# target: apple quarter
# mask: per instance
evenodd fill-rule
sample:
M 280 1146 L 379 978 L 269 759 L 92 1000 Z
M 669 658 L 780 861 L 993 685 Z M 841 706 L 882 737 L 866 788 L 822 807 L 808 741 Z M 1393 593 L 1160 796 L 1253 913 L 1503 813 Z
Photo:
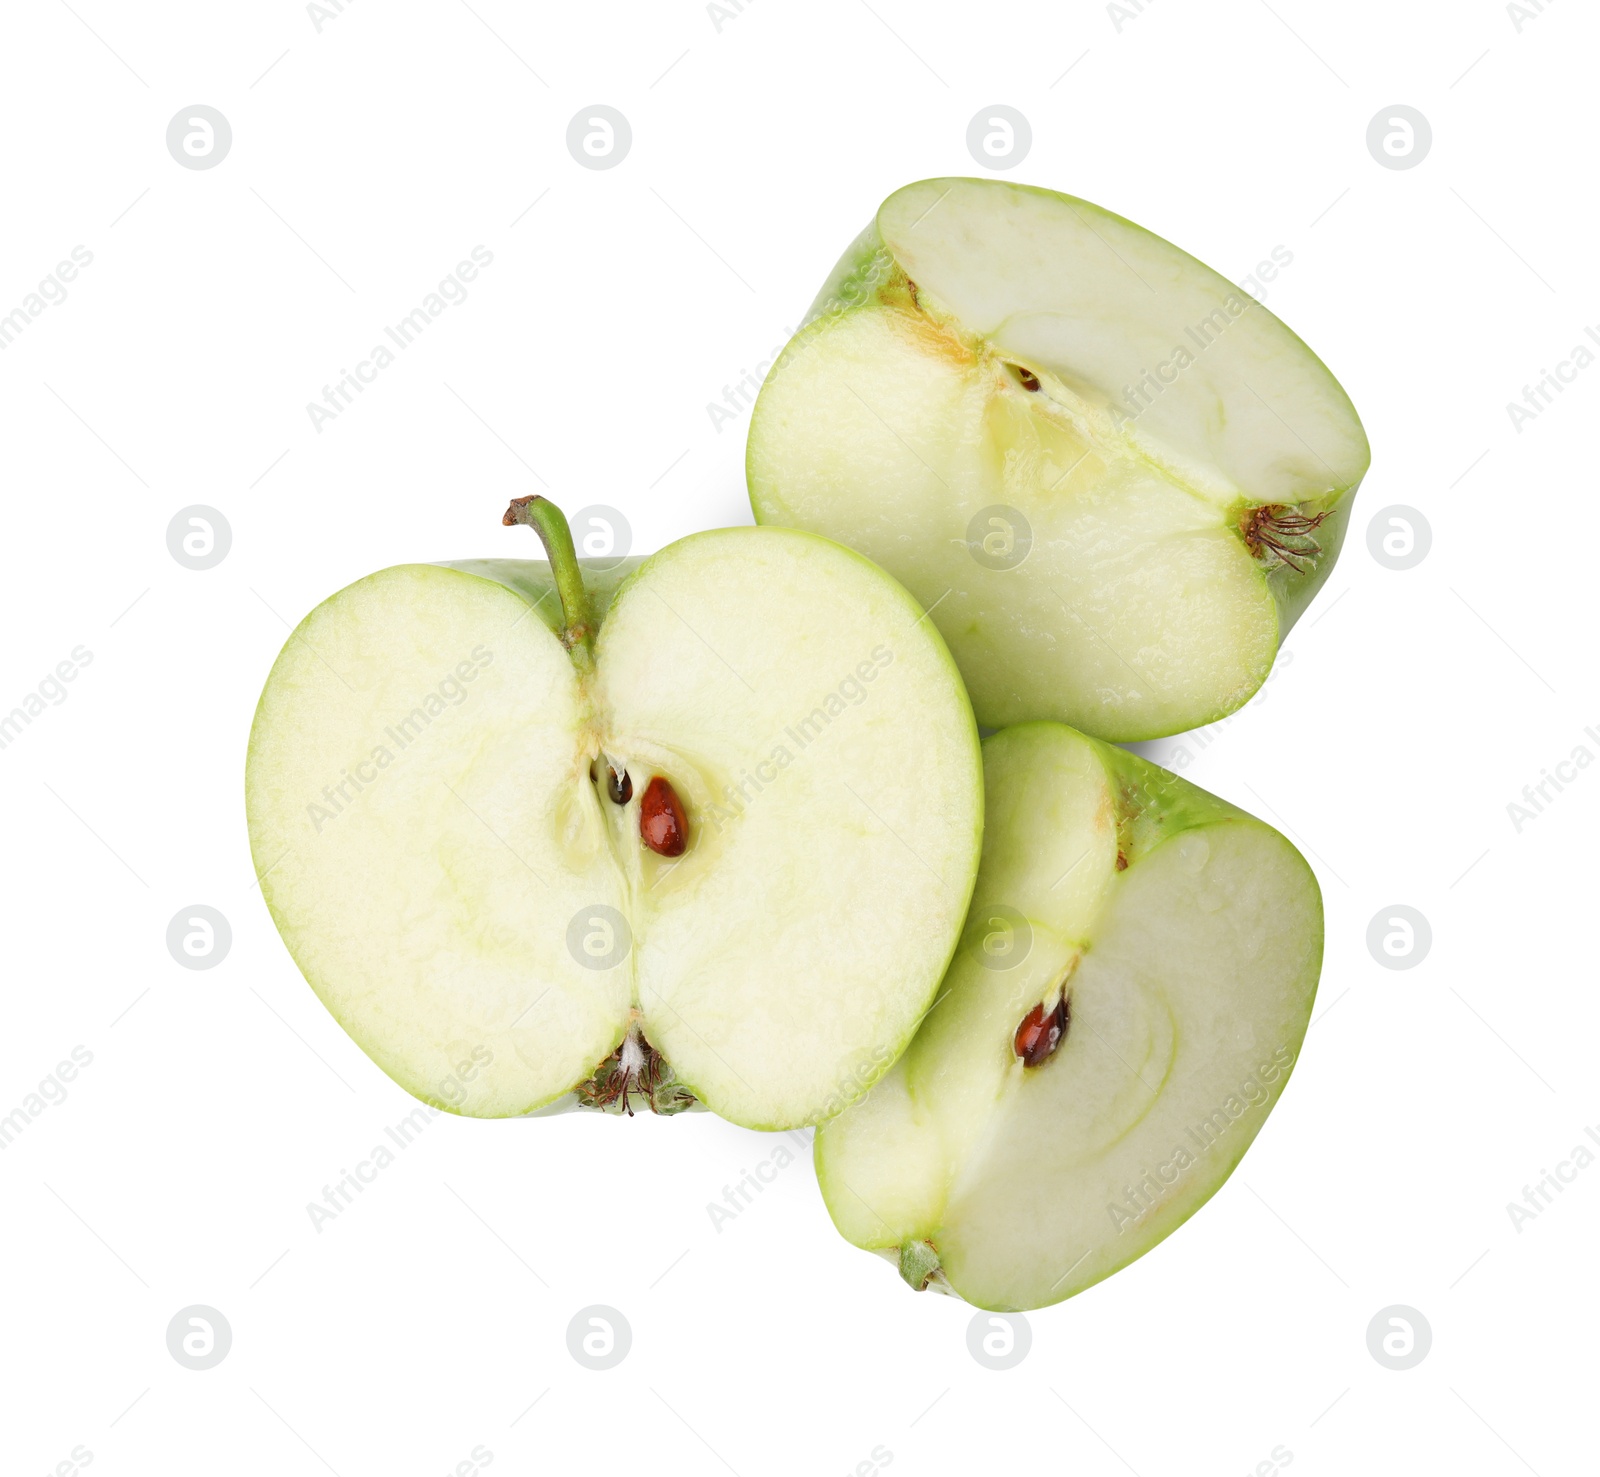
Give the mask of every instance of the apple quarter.
M 825 284 L 808 320 L 771 369 L 753 412 L 746 460 L 751 499 L 758 522 L 808 529 L 848 543 L 886 567 L 931 610 L 966 680 L 980 724 L 993 727 L 1052 718 L 1113 742 L 1155 738 L 1213 722 L 1240 707 L 1263 682 L 1282 639 L 1330 572 L 1370 453 L 1360 422 L 1341 385 L 1297 336 L 1248 293 L 1170 243 L 1113 213 L 1069 196 L 995 180 L 934 179 L 892 194 Z
M 818 1130 L 814 1156 L 828 1211 L 847 1240 L 891 1257 L 916 1289 L 932 1285 L 990 1310 L 1035 1309 L 1075 1295 L 1152 1249 L 1218 1191 L 1264 1124 L 1300 1054 L 1320 971 L 1323 926 L 1320 893 L 1309 865 L 1273 828 L 1148 762 L 1056 723 L 1029 723 L 984 740 L 987 818 L 983 860 L 965 937 L 928 1018 L 893 1070 L 861 1101 Z

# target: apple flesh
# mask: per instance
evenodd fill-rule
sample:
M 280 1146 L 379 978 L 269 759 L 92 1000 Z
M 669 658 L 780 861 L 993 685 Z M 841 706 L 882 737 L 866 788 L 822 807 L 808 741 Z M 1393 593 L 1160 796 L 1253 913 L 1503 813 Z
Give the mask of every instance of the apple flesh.
M 420 1099 L 472 1116 L 517 1116 L 562 1099 L 631 1112 L 635 1103 L 670 1112 L 695 1100 L 740 1124 L 770 1129 L 816 1122 L 859 1095 L 895 1060 L 927 1007 L 961 931 L 981 843 L 981 763 L 975 725 L 954 665 L 932 625 L 902 587 L 852 551 L 810 534 L 751 528 L 700 533 L 613 572 L 582 569 L 560 514 L 542 500 L 521 500 L 506 517 L 536 525 L 554 560 L 396 566 L 362 579 L 315 608 L 286 643 L 263 690 L 250 741 L 246 793 L 251 845 L 265 899 L 296 963 L 335 1018 L 381 1068 Z
M 914 1287 L 937 1285 L 987 1309 L 1029 1310 L 1071 1297 L 1152 1249 L 1223 1184 L 1268 1117 L 1300 1052 L 1321 968 L 1322 914 L 1318 883 L 1297 850 L 1272 828 L 1144 760 L 1050 722 L 1005 729 L 983 743 L 987 818 L 982 863 L 966 934 L 931 1014 L 895 1068 L 864 1099 L 818 1130 L 814 1154 L 825 1200 L 837 1227 L 852 1243 L 893 1257 Z
M 1370 452 L 1351 401 L 1317 357 L 1273 314 L 1200 261 L 1121 217 L 1066 195 L 989 180 L 936 179 L 893 194 L 837 267 L 803 328 L 772 369 L 753 411 L 746 467 L 757 521 L 808 529 L 846 542 L 886 567 L 931 610 L 960 667 L 984 726 L 1054 718 L 1114 742 L 1161 737 L 1219 719 L 1244 704 L 1264 680 L 1282 638 L 1330 572 Z

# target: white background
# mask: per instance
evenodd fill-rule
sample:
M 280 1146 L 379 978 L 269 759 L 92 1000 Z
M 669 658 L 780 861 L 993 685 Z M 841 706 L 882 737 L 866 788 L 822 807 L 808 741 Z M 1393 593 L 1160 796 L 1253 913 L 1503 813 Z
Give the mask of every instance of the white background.
M 1600 725 L 1590 561 L 1598 366 L 1518 433 L 1505 408 L 1600 320 L 1593 282 L 1596 16 L 1574 0 L 1517 25 L 1503 4 L 1152 0 L 1115 21 L 1103 5 L 758 0 L 718 21 L 690 0 L 549 8 L 495 0 L 360 0 L 318 29 L 301 5 L 12 0 L 1 28 L 0 315 L 82 244 L 94 262 L 0 354 L 0 474 L 6 494 L 0 709 L 10 710 L 80 643 L 94 660 L 1 757 L 5 947 L 0 1116 L 81 1045 L 94 1062 L 0 1154 L 0 1470 L 30 1477 L 87 1448 L 96 1473 L 445 1474 L 483 1446 L 497 1470 L 773 1474 L 908 1472 L 1249 1473 L 1282 1446 L 1298 1474 L 1592 1471 L 1599 1164 L 1518 1231 L 1505 1208 L 1597 1125 L 1593 835 L 1600 767 L 1586 770 L 1518 833 L 1506 807 Z M 532 552 L 530 534 L 498 524 L 508 494 L 621 507 L 643 552 L 699 527 L 750 520 L 740 472 L 746 414 L 717 431 L 706 407 L 785 340 L 836 256 L 893 187 L 930 174 L 981 172 L 965 146 L 969 119 L 1000 102 L 1031 120 L 1033 149 L 1006 177 L 1067 189 L 1123 212 L 1241 280 L 1278 245 L 1294 257 L 1266 300 L 1324 356 L 1362 411 L 1374 452 L 1343 558 L 1264 695 L 1205 745 L 1185 774 L 1285 828 L 1320 872 L 1329 928 L 1319 1011 L 1291 1087 L 1233 1181 L 1155 1253 L 1073 1301 L 1032 1315 L 1029 1356 L 999 1373 L 968 1354 L 969 1307 L 923 1295 L 833 1233 L 803 1153 L 719 1232 L 706 1207 L 784 1143 L 714 1120 L 437 1121 L 335 1222 L 315 1232 L 304 1207 L 414 1106 L 341 1033 L 297 974 L 254 888 L 241 808 L 244 742 L 259 687 L 290 623 L 350 579 L 395 562 Z M 317 432 L 305 407 L 480 243 L 494 264 L 349 410 Z M 232 953 L 213 971 L 182 970 L 164 946 L 169 918 L 202 902 L 232 921 Z M 222 110 L 235 139 L 215 169 L 180 169 L 164 146 L 169 119 L 195 102 Z M 581 169 L 565 148 L 568 120 L 598 102 L 631 120 L 633 149 L 614 170 Z M 167 522 L 190 503 L 220 508 L 234 532 L 225 562 L 195 573 L 168 555 Z M 1416 169 L 1383 169 L 1366 149 L 1368 120 L 1395 102 L 1422 110 L 1435 142 Z M 614 1370 L 585 1370 L 567 1353 L 567 1321 L 589 1303 L 621 1310 L 634 1344 Z M 195 1373 L 167 1353 L 167 1322 L 190 1303 L 220 1309 L 234 1332 L 227 1359 Z M 1368 554 L 1367 523 L 1394 503 L 1422 510 L 1434 537 L 1426 560 L 1396 573 Z M 1427 916 L 1434 943 L 1415 969 L 1382 969 L 1365 944 L 1370 919 L 1400 902 Z M 1369 1320 L 1392 1303 L 1419 1309 L 1434 1333 L 1423 1363 L 1395 1373 L 1367 1352 Z

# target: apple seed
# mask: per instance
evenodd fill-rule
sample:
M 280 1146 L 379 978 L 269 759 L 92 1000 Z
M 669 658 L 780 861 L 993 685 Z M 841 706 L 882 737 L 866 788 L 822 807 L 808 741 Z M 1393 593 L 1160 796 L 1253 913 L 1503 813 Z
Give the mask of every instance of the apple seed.
M 608 765 L 607 793 L 612 802 L 620 806 L 626 806 L 632 798 L 633 788 L 630 776 L 625 769 L 619 772 L 615 767 Z
M 1052 1056 L 1065 1036 L 1070 1022 L 1070 1013 L 1067 998 L 1064 994 L 1053 1010 L 1047 1016 L 1043 1003 L 1035 1006 L 1018 1027 L 1014 1037 L 1014 1050 L 1026 1068 L 1037 1068 Z
M 649 849 L 662 856 L 679 857 L 686 849 L 688 837 L 687 821 L 681 801 L 668 780 L 657 774 L 650 781 L 641 800 L 640 821 L 641 838 Z

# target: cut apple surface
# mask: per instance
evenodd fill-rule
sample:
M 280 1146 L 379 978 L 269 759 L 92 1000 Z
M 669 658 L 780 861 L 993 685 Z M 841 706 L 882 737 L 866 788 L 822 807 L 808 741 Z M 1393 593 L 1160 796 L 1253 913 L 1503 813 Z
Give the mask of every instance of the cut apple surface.
M 1369 452 L 1359 419 L 1340 385 L 1301 340 L 1245 291 L 1154 234 L 1078 198 L 992 180 L 935 179 L 895 193 L 839 264 L 802 329 L 770 372 L 752 417 L 746 469 L 757 520 L 820 532 L 861 550 L 898 577 L 931 610 L 965 677 L 980 724 L 1059 719 L 1108 740 L 1152 739 L 1216 720 L 1242 705 L 1264 680 L 1280 641 L 1330 571 Z
M 818 1130 L 814 1156 L 828 1209 L 846 1239 L 894 1258 L 914 1287 L 935 1284 L 987 1309 L 1032 1309 L 1065 1299 L 1118 1270 L 1161 1241 L 1221 1187 L 1263 1124 L 1299 1055 L 1321 967 L 1322 915 L 1318 883 L 1297 850 L 1272 828 L 1143 760 L 1051 722 L 1006 729 L 984 741 L 987 819 L 982 864 L 967 929 L 935 1007 L 900 1061 L 867 1097 Z
M 250 840 L 264 895 L 293 958 L 333 1015 L 380 1067 L 417 1097 L 477 1117 L 523 1114 L 571 1094 L 595 1107 L 676 1109 L 695 1099 L 741 1125 L 773 1128 L 818 1121 L 856 1097 L 894 1061 L 926 1008 L 960 934 L 981 844 L 981 774 L 976 729 L 954 665 L 933 627 L 903 588 L 856 554 L 824 539 L 785 530 L 737 529 L 697 534 L 612 572 L 580 571 L 563 521 L 543 500 L 522 500 L 508 517 L 538 525 L 555 559 L 393 567 L 356 582 L 312 611 L 283 648 L 259 702 L 246 770 Z

